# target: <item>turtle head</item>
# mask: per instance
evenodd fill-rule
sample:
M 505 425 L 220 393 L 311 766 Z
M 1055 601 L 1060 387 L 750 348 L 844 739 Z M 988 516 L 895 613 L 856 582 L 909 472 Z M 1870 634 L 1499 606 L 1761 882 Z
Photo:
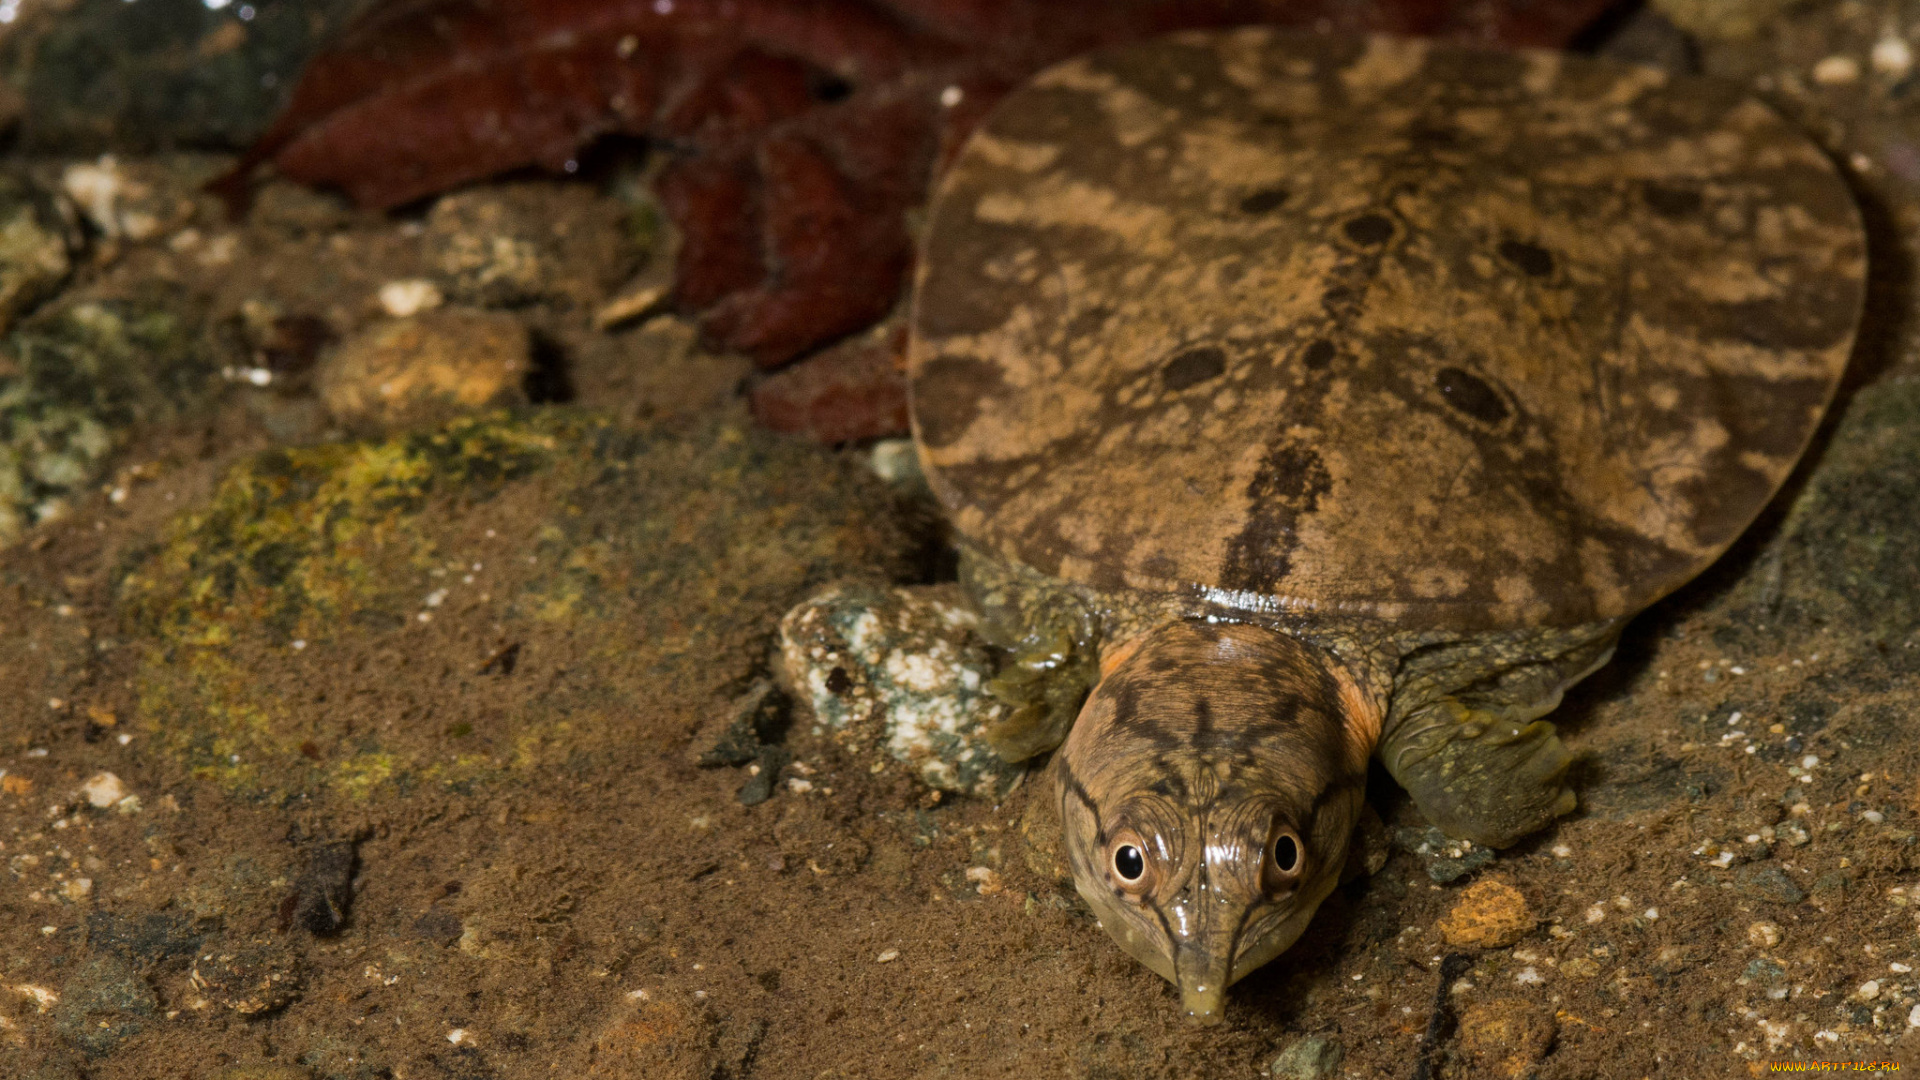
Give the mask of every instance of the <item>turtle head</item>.
M 1077 889 L 1124 950 L 1178 987 L 1188 1015 L 1204 1024 L 1219 1020 L 1226 987 L 1283 951 L 1303 933 L 1316 909 L 1337 883 L 1363 799 L 1366 763 L 1379 734 L 1379 714 L 1333 657 L 1281 633 L 1247 625 L 1182 622 L 1159 627 L 1110 656 L 1104 679 L 1093 690 L 1061 751 L 1057 772 L 1064 844 Z

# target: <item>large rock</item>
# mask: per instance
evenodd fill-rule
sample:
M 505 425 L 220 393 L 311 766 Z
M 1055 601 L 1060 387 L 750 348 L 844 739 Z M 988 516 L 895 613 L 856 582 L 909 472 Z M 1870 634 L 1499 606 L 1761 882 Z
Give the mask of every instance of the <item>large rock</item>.
M 987 693 L 995 662 L 975 630 L 979 619 L 955 584 L 912 589 L 847 582 L 824 591 L 794 609 L 781 623 L 781 649 L 784 674 L 795 695 L 807 703 L 818 729 L 860 758 L 871 760 L 875 773 L 899 766 L 932 789 L 987 795 L 1006 788 L 1025 768 L 1003 761 L 987 744 L 983 732 L 1003 716 L 1007 708 Z
M 322 359 L 314 377 L 320 398 L 335 417 L 352 425 L 391 429 L 495 405 L 525 403 L 522 383 L 531 365 L 531 344 L 527 328 L 512 316 L 491 312 L 446 310 L 374 323 L 343 341 Z
M 203 305 L 177 290 L 157 285 L 125 299 L 73 301 L 35 316 L 0 344 L 0 548 L 14 542 L 34 522 L 59 515 L 73 495 L 92 483 L 131 425 L 176 414 L 205 398 L 215 364 L 205 339 Z

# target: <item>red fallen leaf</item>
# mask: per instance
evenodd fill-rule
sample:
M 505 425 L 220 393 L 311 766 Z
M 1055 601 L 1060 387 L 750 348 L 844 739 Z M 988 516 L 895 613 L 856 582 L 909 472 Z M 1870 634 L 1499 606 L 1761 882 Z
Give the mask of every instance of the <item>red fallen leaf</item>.
M 661 179 L 662 199 L 685 239 L 677 274 L 676 304 L 701 318 L 710 344 L 745 351 L 770 368 L 867 324 L 892 307 L 912 256 L 903 215 L 923 199 L 929 175 L 997 96 L 1046 63 L 1102 45 L 1184 28 L 1254 23 L 1313 24 L 1333 29 L 1426 34 L 1519 45 L 1561 44 L 1610 5 L 1608 0 L 393 0 L 370 13 L 309 64 L 285 114 L 218 186 L 237 206 L 254 167 L 270 161 L 290 179 L 339 187 L 364 206 L 392 206 L 526 165 L 565 171 L 582 146 L 610 132 L 650 137 L 678 158 Z
M 902 368 L 906 335 L 904 325 L 896 321 L 831 346 L 798 364 L 760 378 L 748 392 L 754 419 L 771 430 L 801 435 L 829 444 L 858 441 L 904 433 L 908 428 L 908 384 Z

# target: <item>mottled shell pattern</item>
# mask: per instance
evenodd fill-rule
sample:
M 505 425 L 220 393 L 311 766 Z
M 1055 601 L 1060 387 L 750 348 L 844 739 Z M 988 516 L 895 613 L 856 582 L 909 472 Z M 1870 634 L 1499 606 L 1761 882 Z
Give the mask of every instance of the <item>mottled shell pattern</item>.
M 1483 630 L 1596 622 L 1633 613 L 1699 572 L 1749 524 L 1804 450 L 1845 366 L 1864 295 L 1865 237 L 1848 189 L 1816 146 L 1738 88 L 1597 60 L 1379 38 L 1347 39 L 1252 29 L 1185 35 L 1095 54 L 1053 67 L 1001 103 L 943 178 L 932 207 L 912 319 L 910 360 L 916 433 L 934 489 L 970 541 L 1047 574 L 1097 587 L 1195 593 L 1243 610 L 1379 618 L 1410 629 Z

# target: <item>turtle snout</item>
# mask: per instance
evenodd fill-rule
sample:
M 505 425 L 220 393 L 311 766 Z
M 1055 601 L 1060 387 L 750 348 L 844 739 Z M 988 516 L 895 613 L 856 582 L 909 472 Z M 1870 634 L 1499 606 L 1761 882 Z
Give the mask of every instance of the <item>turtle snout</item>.
M 1205 1025 L 1221 1022 L 1226 989 L 1234 979 L 1236 930 L 1243 920 L 1247 902 L 1232 897 L 1212 884 L 1206 866 L 1202 866 L 1168 908 L 1173 936 L 1174 981 L 1180 990 L 1183 1009 L 1192 1021 Z
M 1222 1022 L 1226 987 L 1230 980 L 1231 958 L 1224 949 L 1213 949 L 1210 942 L 1182 943 L 1176 952 L 1175 963 L 1182 1006 L 1189 1019 L 1196 1024 L 1210 1026 Z

